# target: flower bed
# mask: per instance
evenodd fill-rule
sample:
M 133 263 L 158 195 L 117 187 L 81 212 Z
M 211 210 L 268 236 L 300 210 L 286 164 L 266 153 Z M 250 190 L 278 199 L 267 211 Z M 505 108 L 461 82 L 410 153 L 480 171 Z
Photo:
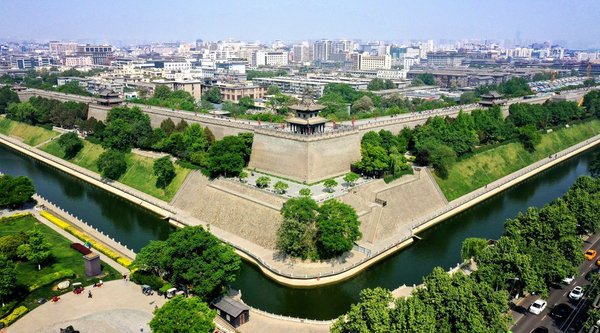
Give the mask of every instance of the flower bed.
M 6 317 L 0 320 L 0 322 L 4 324 L 6 326 L 8 326 L 24 315 L 24 314 L 28 312 L 28 309 L 24 306 L 19 306 L 14 310 Z
M 130 267 L 132 263 L 129 259 L 125 258 L 89 236 L 85 233 L 73 227 L 68 223 L 50 213 L 46 211 L 42 211 L 41 215 L 48 220 L 62 229 L 68 232 L 85 243 L 90 243 L 93 248 L 102 253 L 108 257 L 114 260 L 125 267 Z

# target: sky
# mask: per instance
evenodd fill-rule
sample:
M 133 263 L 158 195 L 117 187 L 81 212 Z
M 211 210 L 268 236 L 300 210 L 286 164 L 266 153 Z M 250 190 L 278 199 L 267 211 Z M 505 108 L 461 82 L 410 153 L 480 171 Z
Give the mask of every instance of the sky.
M 521 40 L 553 41 L 564 40 L 572 48 L 600 47 L 600 0 L 410 0 L 269 0 L 142 0 L 0 0 L 0 39 L 35 40 L 39 41 L 62 40 L 106 42 L 191 41 L 198 39 L 213 41 L 231 38 L 237 40 L 269 42 L 277 39 L 287 41 L 344 38 L 370 40 L 449 40 L 472 39 L 514 40 L 519 36 Z

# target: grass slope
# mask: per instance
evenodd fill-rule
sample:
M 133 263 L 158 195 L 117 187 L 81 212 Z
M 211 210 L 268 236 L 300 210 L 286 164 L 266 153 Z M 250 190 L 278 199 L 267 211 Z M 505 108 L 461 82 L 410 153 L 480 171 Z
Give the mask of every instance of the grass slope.
M 459 161 L 449 170 L 449 175 L 447 179 L 436 177 L 436 181 L 449 201 L 453 200 L 472 191 L 551 155 L 583 141 L 600 133 L 600 120 L 595 120 L 578 124 L 542 135 L 541 143 L 536 146 L 535 152 L 531 153 L 527 152 L 520 143 L 515 142 L 495 147 Z
M 41 270 L 37 270 L 37 265 L 27 262 L 18 262 L 16 266 L 16 271 L 17 283 L 26 287 L 36 284 L 39 280 L 43 276 L 63 270 L 70 269 L 75 272 L 76 277 L 72 279 L 67 279 L 73 282 L 82 282 L 85 286 L 97 282 L 98 278 L 89 278 L 85 276 L 84 269 L 84 261 L 82 255 L 77 251 L 70 248 L 71 242 L 45 225 L 41 223 L 31 216 L 25 216 L 12 220 L 0 220 L 0 236 L 4 236 L 29 230 L 36 226 L 41 230 L 45 237 L 45 241 L 50 244 L 50 249 L 52 256 L 51 261 L 41 266 Z M 42 298 L 50 299 L 53 296 L 62 294 L 65 291 L 53 291 L 52 289 L 59 281 L 40 288 L 27 295 L 20 305 L 24 305 L 30 310 L 38 306 L 37 299 Z M 101 279 L 107 281 L 121 278 L 120 274 L 110 266 L 103 263 L 102 266 L 103 273 L 108 274 Z
M 0 133 L 10 136 L 21 138 L 23 142 L 31 146 L 35 146 L 41 143 L 59 135 L 59 133 L 40 127 L 36 126 L 29 125 L 24 123 L 14 121 L 4 118 L 0 118 Z
M 153 172 L 153 167 L 154 159 L 148 157 L 137 155 L 129 152 L 126 156 L 128 167 L 127 172 L 118 180 L 124 184 L 165 201 L 170 201 L 177 192 L 191 170 L 175 164 L 176 176 L 166 189 L 161 189 L 156 187 L 156 177 Z M 99 172 L 96 163 L 97 159 L 104 150 L 101 146 L 84 140 L 84 147 L 74 158 L 69 161 L 82 167 L 95 172 Z M 54 141 L 49 143 L 39 148 L 57 157 L 64 158 L 64 153 L 58 143 Z

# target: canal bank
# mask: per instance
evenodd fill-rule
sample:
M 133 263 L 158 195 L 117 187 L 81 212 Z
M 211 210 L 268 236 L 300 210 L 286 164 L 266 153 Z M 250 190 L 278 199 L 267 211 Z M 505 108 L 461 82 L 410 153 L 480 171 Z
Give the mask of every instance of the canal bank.
M 244 301 L 253 307 L 281 315 L 315 319 L 331 319 L 347 311 L 351 303 L 357 302 L 360 290 L 379 286 L 392 290 L 403 284 L 409 285 L 420 284 L 422 277 L 430 273 L 434 267 L 440 266 L 446 269 L 453 267 L 460 261 L 460 249 L 462 241 L 468 237 L 497 238 L 502 234 L 504 221 L 531 206 L 541 206 L 562 195 L 578 176 L 588 174 L 588 166 L 592 153 L 600 149 L 594 148 L 526 180 L 505 191 L 430 228 L 419 234 L 424 241 L 419 241 L 404 249 L 391 255 L 353 277 L 338 284 L 308 289 L 299 289 L 283 286 L 268 279 L 254 266 L 244 262 L 237 280 L 232 287 L 242 290 Z M 174 229 L 155 215 L 114 195 L 89 185 L 35 160 L 0 145 L 0 171 L 8 174 L 29 176 L 34 182 L 39 193 L 67 211 L 136 251 L 152 240 L 164 240 Z
M 233 246 L 241 257 L 258 267 L 263 274 L 273 280 L 286 286 L 298 288 L 312 288 L 335 284 L 353 277 L 380 261 L 412 244 L 414 240 L 419 238 L 417 234 L 535 175 L 600 143 L 600 135 L 594 137 L 515 172 L 449 203 L 431 215 L 425 216 L 386 243 L 378 245 L 374 251 L 367 255 L 361 255 L 355 251 L 345 260 L 332 264 L 330 268 L 315 268 L 309 263 L 294 263 L 280 260 L 274 251 L 263 248 L 238 236 L 212 226 L 210 231 L 223 241 Z M 189 225 L 200 225 L 209 228 L 210 224 L 199 220 L 163 202 L 157 200 L 124 185 L 116 183 L 106 184 L 99 175 L 8 137 L 0 135 L 0 142 L 20 152 L 120 197 L 169 219 L 170 223 L 178 227 Z

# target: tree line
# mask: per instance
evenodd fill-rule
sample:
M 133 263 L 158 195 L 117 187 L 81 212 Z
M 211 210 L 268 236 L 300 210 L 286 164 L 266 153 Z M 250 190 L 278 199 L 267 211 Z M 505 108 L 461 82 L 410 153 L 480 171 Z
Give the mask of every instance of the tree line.
M 88 105 L 85 103 L 69 101 L 65 102 L 61 102 L 57 100 L 34 96 L 25 102 L 20 102 L 16 101 L 12 98 L 5 109 L 7 118 L 33 125 L 48 127 L 56 126 L 68 129 L 79 128 L 85 128 L 87 125 Z
M 417 287 L 410 297 L 394 299 L 389 291 L 381 288 L 362 290 L 359 303 L 353 305 L 346 315 L 339 318 L 331 328 L 332 333 L 401 332 L 405 333 L 446 332 L 506 332 L 511 319 L 508 315 L 510 297 L 515 293 L 534 292 L 546 297 L 550 286 L 575 273 L 579 264 L 583 261 L 581 235 L 598 232 L 600 228 L 600 179 L 580 177 L 571 187 L 564 196 L 541 208 L 531 208 L 506 221 L 504 234 L 496 241 L 491 243 L 484 239 L 468 239 L 464 241 L 461 256 L 465 259 L 474 258 L 479 268 L 468 277 L 460 271 L 450 274 L 438 267 L 423 279 L 423 286 Z
M 502 143 L 514 140 L 520 141 L 527 150 L 532 151 L 541 140 L 541 133 L 549 129 L 567 124 L 571 122 L 584 120 L 600 116 L 600 94 L 594 91 L 587 94 L 584 99 L 583 108 L 579 107 L 576 102 L 562 101 L 548 101 L 542 105 L 518 103 L 509 106 L 509 116 L 504 120 L 500 107 L 474 110 L 470 114 L 460 111 L 456 118 L 435 116 L 428 119 L 426 123 L 411 129 L 406 128 L 396 135 L 383 130 L 378 133 L 370 132 L 363 137 L 361 148 L 361 160 L 353 165 L 364 174 L 380 177 L 392 173 L 391 166 L 402 165 L 399 160 L 392 163 L 393 156 L 403 155 L 408 150 L 415 158 L 415 162 L 420 165 L 431 165 L 439 177 L 446 178 L 451 167 L 458 159 L 463 158 L 488 145 Z

